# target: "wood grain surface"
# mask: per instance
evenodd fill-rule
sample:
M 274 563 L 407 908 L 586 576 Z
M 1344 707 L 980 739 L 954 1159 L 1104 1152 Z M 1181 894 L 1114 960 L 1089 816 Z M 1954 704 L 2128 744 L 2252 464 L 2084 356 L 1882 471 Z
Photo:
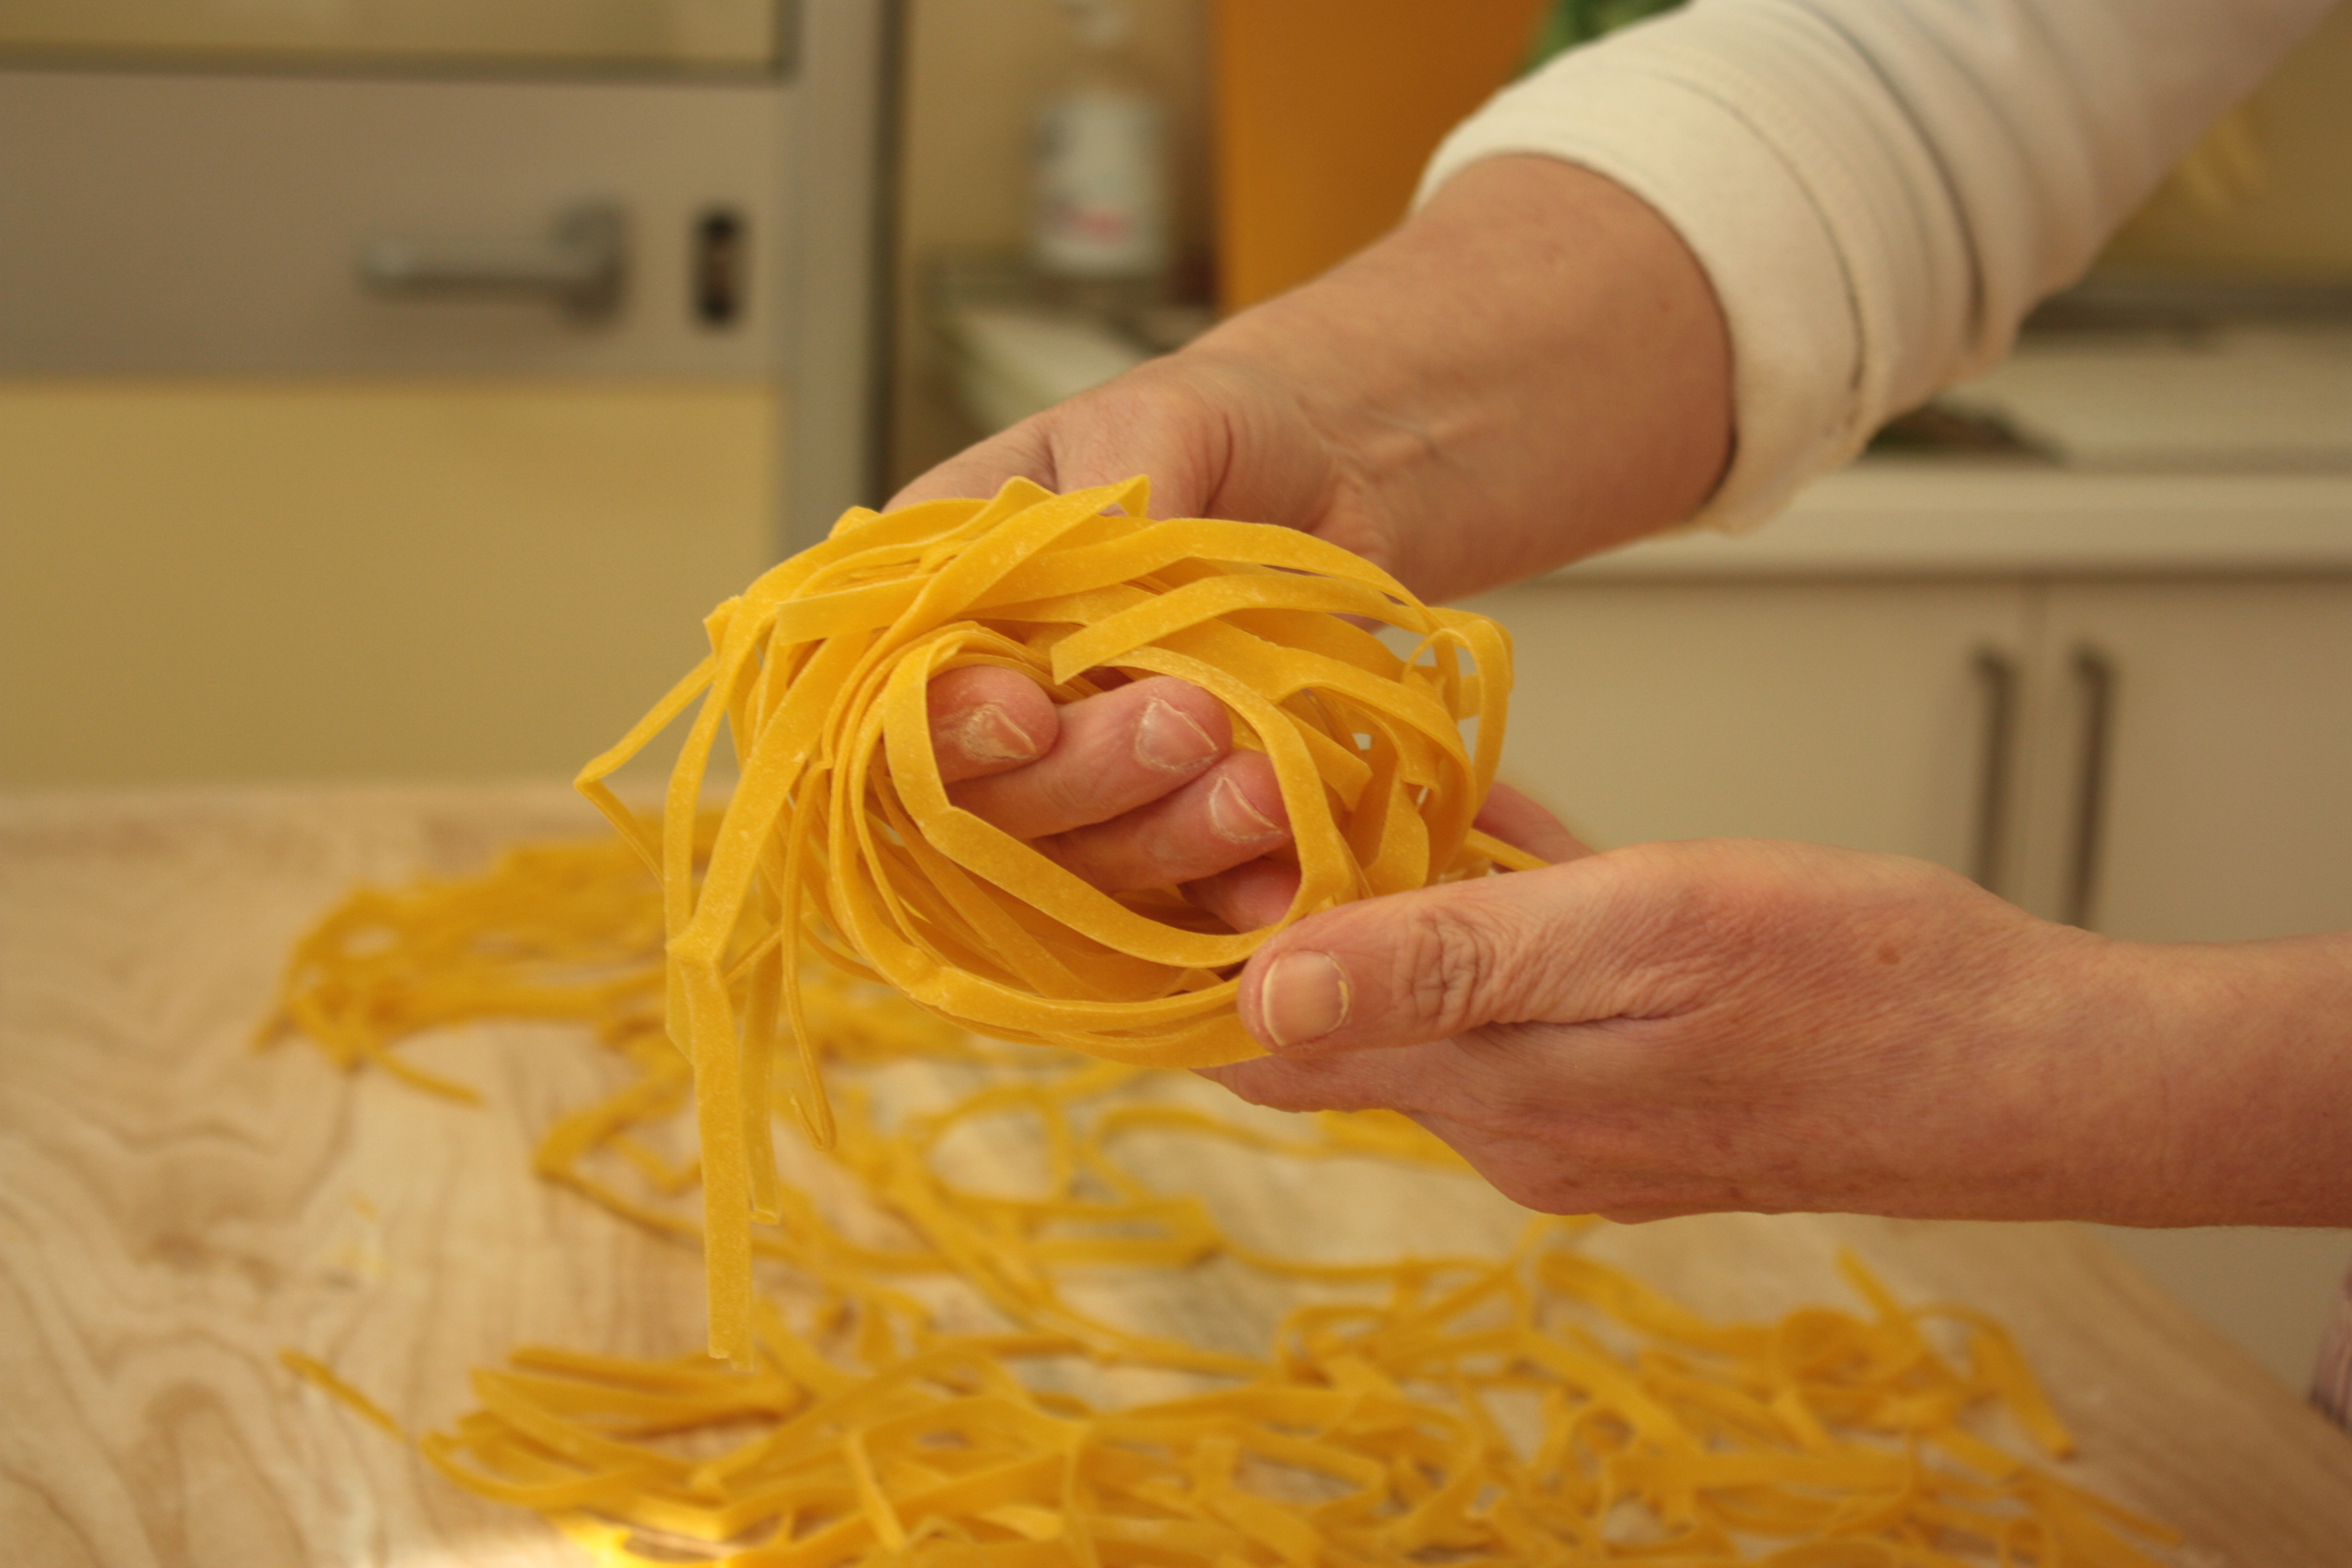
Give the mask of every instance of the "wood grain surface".
M 598 831 L 562 791 L 464 789 L 24 798 L 0 805 L 0 1563 L 10 1566 L 571 1565 L 584 1560 L 534 1519 L 458 1493 L 401 1447 L 280 1367 L 282 1347 L 318 1355 L 418 1431 L 469 1406 L 464 1372 L 528 1341 L 625 1354 L 677 1354 L 702 1334 L 698 1259 L 529 1178 L 528 1149 L 554 1115 L 616 1080 L 619 1069 L 560 1028 L 479 1027 L 418 1044 L 417 1060 L 481 1088 L 485 1110 L 433 1100 L 380 1074 L 343 1075 L 299 1045 L 256 1053 L 247 1042 L 291 938 L 352 885 L 475 869 L 506 842 Z M 2181 1528 L 2183 1568 L 2298 1568 L 2352 1563 L 2352 1445 L 2111 1254 L 2071 1228 L 1723 1215 L 1598 1233 L 1591 1247 L 1717 1316 L 1770 1315 L 1809 1300 L 1851 1304 L 1832 1268 L 1837 1248 L 1851 1246 L 1906 1300 L 1954 1300 L 1994 1312 L 2013 1329 L 2083 1442 L 2066 1474 Z M 1468 1180 L 1368 1169 L 1266 1167 L 1169 1143 L 1135 1149 L 1162 1184 L 1198 1190 L 1238 1235 L 1332 1255 L 1498 1243 L 1524 1218 Z M 1282 1302 L 1265 1281 L 1212 1268 L 1128 1305 L 1136 1316 L 1245 1349 Z M 982 1168 L 1007 1153 L 982 1140 L 961 1156 Z

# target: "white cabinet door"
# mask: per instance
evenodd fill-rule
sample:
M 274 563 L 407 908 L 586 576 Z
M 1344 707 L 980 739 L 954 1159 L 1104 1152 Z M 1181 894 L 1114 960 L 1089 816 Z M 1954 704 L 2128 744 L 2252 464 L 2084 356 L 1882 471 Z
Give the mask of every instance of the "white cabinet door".
M 1991 653 L 2009 669 L 2020 668 L 2026 634 L 2023 591 L 2012 584 L 1793 583 L 1580 584 L 1556 579 L 1488 595 L 1469 606 L 1504 621 L 1514 636 L 1517 672 L 1505 774 L 1543 798 L 1598 845 L 1717 836 L 1782 837 L 1914 855 L 1973 873 L 1984 851 L 1987 748 L 1994 742 L 2000 693 L 1979 658 Z
M 2225 941 L 2352 928 L 2352 835 L 2343 828 L 2352 788 L 2352 578 L 2309 578 L 2212 582 L 2100 582 L 2049 589 L 2037 680 L 2047 700 L 2040 751 L 2050 762 L 2036 790 L 2048 860 L 2071 878 L 2083 826 L 2090 827 L 2087 924 L 2115 936 L 2156 941 Z M 2110 683 L 2101 777 L 2085 777 L 2084 763 L 2099 669 Z

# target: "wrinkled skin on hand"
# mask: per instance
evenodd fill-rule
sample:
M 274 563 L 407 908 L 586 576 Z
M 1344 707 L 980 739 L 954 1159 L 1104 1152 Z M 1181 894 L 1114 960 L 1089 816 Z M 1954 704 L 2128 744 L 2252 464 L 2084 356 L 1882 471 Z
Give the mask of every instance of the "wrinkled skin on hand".
M 1725 840 L 1646 845 L 1580 858 L 1561 835 L 1531 846 L 1561 860 L 1543 869 L 1330 910 L 1284 932 L 1251 963 L 1243 989 L 1244 1019 L 1276 1054 L 1209 1072 L 1252 1101 L 1290 1110 L 1383 1106 L 1404 1110 L 1451 1144 L 1498 1189 L 1532 1209 L 1642 1219 L 1704 1210 L 1856 1210 L 1903 1215 L 2034 1217 L 2079 1213 L 2085 1188 L 2134 1172 L 2084 1170 L 2084 1160 L 2132 1116 L 2113 1057 L 2152 1042 L 2124 1037 L 2129 980 L 2104 940 L 2038 920 L 1927 862 L 1787 843 Z

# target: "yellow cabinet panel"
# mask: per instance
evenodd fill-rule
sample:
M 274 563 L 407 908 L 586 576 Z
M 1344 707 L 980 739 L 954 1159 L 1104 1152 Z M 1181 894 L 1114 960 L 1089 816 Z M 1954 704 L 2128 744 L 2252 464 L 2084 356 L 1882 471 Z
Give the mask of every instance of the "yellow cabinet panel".
M 0 384 L 0 785 L 207 780 L 564 776 L 613 739 L 704 650 L 700 616 L 763 566 L 772 545 L 776 394 L 765 384 L 218 382 Z

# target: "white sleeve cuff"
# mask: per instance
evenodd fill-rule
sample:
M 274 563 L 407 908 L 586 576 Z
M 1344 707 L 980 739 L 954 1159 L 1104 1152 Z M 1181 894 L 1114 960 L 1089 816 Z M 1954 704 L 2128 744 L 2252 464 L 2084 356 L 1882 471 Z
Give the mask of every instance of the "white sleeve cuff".
M 1737 530 L 1764 521 L 1805 482 L 1858 453 L 1878 423 L 2005 354 L 2018 322 L 2039 298 L 2074 278 L 2210 117 L 2221 112 L 2326 11 L 2331 0 L 1980 0 L 1968 6 L 1920 0 L 1693 0 L 1691 5 L 1569 53 L 1497 96 L 1444 142 L 1423 180 L 1422 198 L 1466 163 L 1504 153 L 1547 154 L 1589 167 L 1647 201 L 1683 237 L 1709 278 L 1727 322 L 1733 356 L 1736 451 L 1727 479 L 1693 521 Z

